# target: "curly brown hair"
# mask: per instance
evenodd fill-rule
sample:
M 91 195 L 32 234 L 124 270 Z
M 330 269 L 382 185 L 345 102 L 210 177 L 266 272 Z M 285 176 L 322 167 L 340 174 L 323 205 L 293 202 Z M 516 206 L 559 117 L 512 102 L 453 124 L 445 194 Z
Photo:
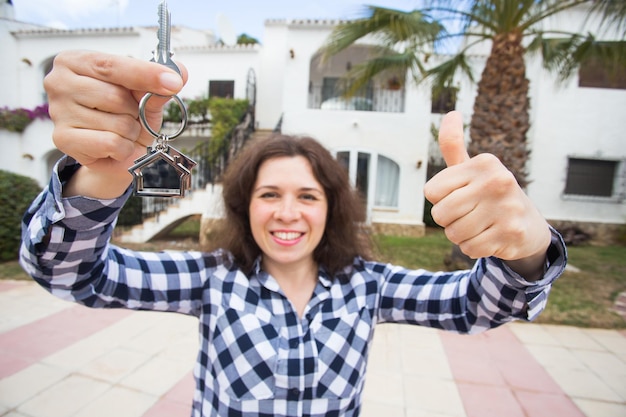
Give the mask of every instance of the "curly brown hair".
M 351 185 L 346 171 L 325 147 L 313 138 L 274 134 L 268 138 L 250 141 L 228 167 L 223 179 L 223 194 L 225 217 L 219 224 L 216 233 L 211 233 L 209 245 L 213 248 L 223 248 L 232 254 L 238 266 L 247 272 L 251 271 L 254 263 L 261 251 L 253 237 L 250 226 L 249 209 L 252 192 L 258 171 L 263 162 L 273 158 L 302 156 L 309 161 L 314 175 L 323 188 L 328 202 L 327 218 L 324 234 L 313 254 L 315 261 L 333 275 L 351 264 L 356 256 L 369 257 L 370 241 L 362 229 L 362 223 L 365 218 L 364 205 L 356 192 Z

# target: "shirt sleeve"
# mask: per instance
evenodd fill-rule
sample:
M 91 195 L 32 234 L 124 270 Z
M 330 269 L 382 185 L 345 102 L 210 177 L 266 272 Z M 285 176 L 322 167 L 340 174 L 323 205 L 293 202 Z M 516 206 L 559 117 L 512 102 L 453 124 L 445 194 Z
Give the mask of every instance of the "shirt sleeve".
M 564 271 L 567 260 L 567 254 L 565 244 L 557 231 L 551 228 L 552 240 L 548 251 L 544 275 L 541 280 L 529 282 L 506 265 L 504 261 L 494 257 L 479 259 L 471 270 L 434 273 L 422 270 L 411 270 L 387 264 L 374 263 L 370 264 L 371 271 L 382 279 L 379 303 L 379 322 L 396 322 L 417 324 L 464 333 L 477 333 L 513 320 L 523 320 L 532 321 L 544 310 L 552 284 Z
M 22 243 L 20 251 L 20 262 L 25 271 L 47 290 L 60 298 L 80 303 L 92 307 L 120 307 L 178 312 L 197 315 L 201 307 L 202 290 L 207 274 L 207 267 L 214 266 L 221 262 L 220 253 L 204 254 L 197 252 L 168 252 L 152 253 L 132 251 L 109 244 L 118 214 L 131 192 L 130 188 L 119 199 L 101 200 L 82 197 L 62 198 L 62 186 L 80 166 L 69 157 L 65 157 L 57 163 L 50 183 L 35 200 L 24 216 L 22 224 Z

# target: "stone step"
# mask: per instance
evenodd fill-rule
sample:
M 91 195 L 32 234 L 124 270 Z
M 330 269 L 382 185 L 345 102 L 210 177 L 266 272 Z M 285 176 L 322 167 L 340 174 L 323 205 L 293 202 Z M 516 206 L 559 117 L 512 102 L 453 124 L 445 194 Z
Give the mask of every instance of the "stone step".
M 620 315 L 626 319 L 626 292 L 622 292 L 617 296 L 615 301 L 614 304 L 614 310 Z
M 178 223 L 191 216 L 198 215 L 209 217 L 217 217 L 221 216 L 221 188 L 217 186 L 208 185 L 205 190 L 196 190 L 185 198 L 181 199 L 176 203 L 157 215 L 146 220 L 140 225 L 138 225 L 120 234 L 118 238 L 121 242 L 136 243 L 143 243 L 148 241 L 162 233 L 170 229 Z
M 259 139 L 263 139 L 268 137 L 275 133 L 272 129 L 258 129 L 253 132 L 251 140 L 252 139 L 254 140 Z

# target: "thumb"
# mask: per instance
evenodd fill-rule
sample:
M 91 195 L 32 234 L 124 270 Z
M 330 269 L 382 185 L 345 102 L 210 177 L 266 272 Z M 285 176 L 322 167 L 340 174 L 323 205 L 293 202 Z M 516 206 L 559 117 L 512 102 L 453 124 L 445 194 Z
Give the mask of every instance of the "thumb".
M 457 165 L 470 159 L 466 149 L 464 139 L 463 122 L 461 113 L 457 111 L 451 111 L 444 116 L 441 123 L 438 140 L 440 149 L 447 166 Z

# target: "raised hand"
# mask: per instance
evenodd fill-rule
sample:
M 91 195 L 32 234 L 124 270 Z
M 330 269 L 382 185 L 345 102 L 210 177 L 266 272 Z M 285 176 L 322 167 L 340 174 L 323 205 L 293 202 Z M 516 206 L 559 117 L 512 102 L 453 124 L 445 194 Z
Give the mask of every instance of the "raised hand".
M 445 229 L 445 233 L 449 240 L 458 245 L 465 254 L 473 258 L 493 256 L 506 260 L 513 269 L 529 280 L 538 279 L 541 275 L 546 252 L 551 240 L 551 235 L 548 224 L 517 183 L 511 172 L 492 154 L 483 154 L 470 158 L 465 147 L 461 113 L 451 112 L 444 117 L 440 128 L 439 145 L 447 167 L 428 182 L 425 187 L 426 198 L 433 203 L 432 218 Z
M 136 158 L 145 153 L 147 148 L 153 141 L 153 137 L 142 128 L 138 119 L 138 102 L 147 91 L 167 97 L 179 92 L 187 76 L 186 70 L 181 66 L 183 77 L 164 66 L 132 58 L 95 52 L 73 51 L 60 53 L 55 59 L 53 69 L 43 82 L 49 98 L 49 112 L 54 125 L 53 139 L 57 148 L 76 159 L 83 166 L 65 188 L 64 195 L 82 195 L 100 198 L 111 198 L 119 196 L 128 186 L 132 178 L 127 170 Z M 155 97 L 150 99 L 146 107 L 146 117 L 150 125 L 158 129 L 162 119 L 162 107 L 169 99 Z

